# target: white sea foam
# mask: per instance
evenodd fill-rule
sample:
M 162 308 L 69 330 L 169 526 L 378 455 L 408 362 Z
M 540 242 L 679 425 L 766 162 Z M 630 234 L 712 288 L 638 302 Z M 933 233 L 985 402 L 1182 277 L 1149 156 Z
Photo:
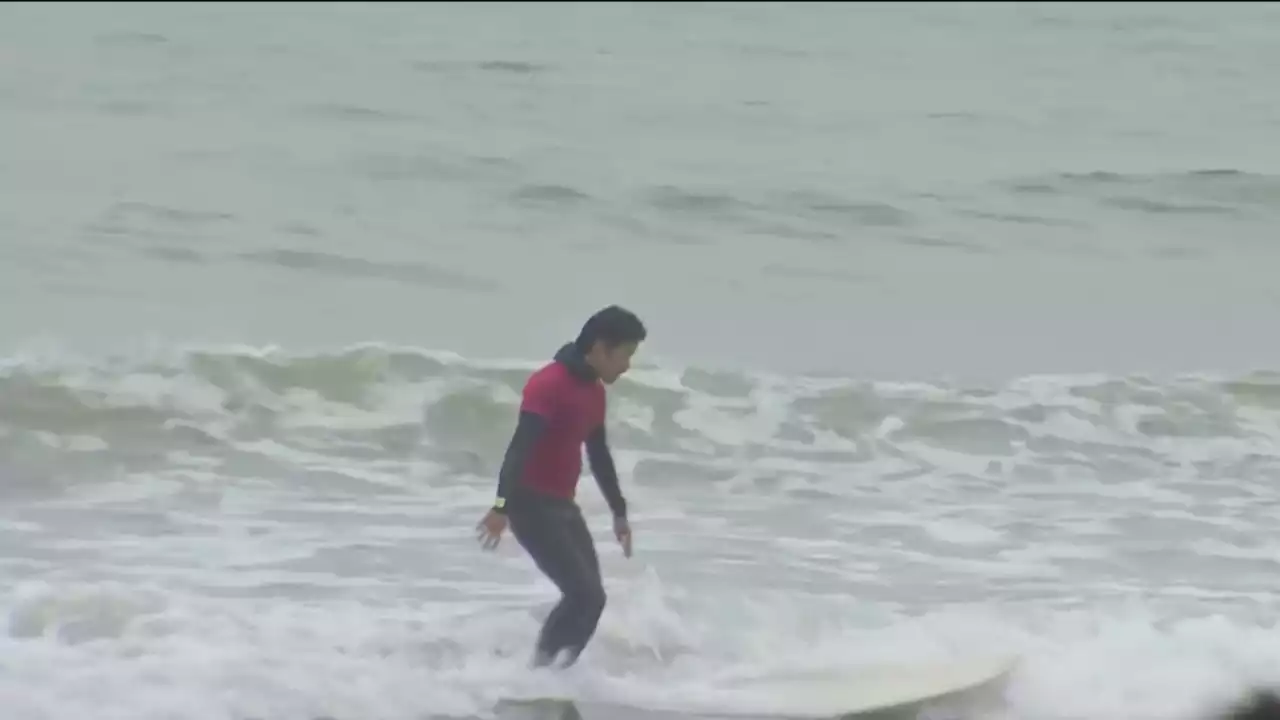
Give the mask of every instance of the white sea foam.
M 1276 476 L 1278 420 L 1212 377 L 1149 383 L 1114 378 L 1107 399 L 1080 400 L 1104 380 L 1048 377 L 988 389 L 736 376 L 708 395 L 678 369 L 642 371 L 614 387 L 614 438 L 635 518 L 637 556 L 625 562 L 608 535 L 604 504 L 586 477 L 580 499 L 594 527 L 611 597 L 600 632 L 582 664 L 560 677 L 527 671 L 523 661 L 554 592 L 509 538 L 495 555 L 477 550 L 471 528 L 486 504 L 517 398 L 510 388 L 521 374 L 456 358 L 445 368 L 425 354 L 370 346 L 327 357 L 266 356 L 229 349 L 104 364 L 91 359 L 11 363 L 0 381 L 7 404 L 4 442 L 22 492 L 4 510 L 2 571 L 9 632 L 0 642 L 0 691 L 15 719 L 62 720 L 88 715 L 135 720 L 484 717 L 501 697 L 555 693 L 684 711 L 752 712 L 768 704 L 740 687 L 751 678 L 858 669 L 861 664 L 1018 652 L 1025 661 L 1008 686 L 1006 711 L 1012 718 L 1189 718 L 1232 698 L 1248 684 L 1273 682 L 1280 646 L 1267 591 L 1276 568 L 1268 483 Z M 1195 423 L 1199 413 L 1233 413 L 1249 421 L 1206 433 Z

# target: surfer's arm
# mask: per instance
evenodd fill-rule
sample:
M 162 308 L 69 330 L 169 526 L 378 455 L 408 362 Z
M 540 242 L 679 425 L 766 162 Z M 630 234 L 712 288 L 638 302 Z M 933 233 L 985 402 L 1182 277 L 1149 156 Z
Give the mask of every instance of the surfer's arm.
M 601 423 L 589 437 L 586 443 L 588 459 L 592 472 L 612 513 L 615 518 L 625 518 L 627 510 L 616 469 L 606 438 L 605 426 Z
M 546 430 L 556 411 L 558 395 L 554 386 L 548 382 L 545 375 L 535 374 L 529 380 L 523 389 L 517 424 L 507 448 L 499 474 L 497 492 L 492 508 L 500 513 L 505 513 L 507 500 L 525 473 L 525 468 L 532 450 L 538 440 Z
M 506 501 L 510 493 L 522 476 L 531 451 L 547 424 L 544 417 L 534 412 L 523 410 L 519 413 L 517 424 L 507 448 L 499 474 L 497 493 L 493 508 L 501 513 L 505 512 Z

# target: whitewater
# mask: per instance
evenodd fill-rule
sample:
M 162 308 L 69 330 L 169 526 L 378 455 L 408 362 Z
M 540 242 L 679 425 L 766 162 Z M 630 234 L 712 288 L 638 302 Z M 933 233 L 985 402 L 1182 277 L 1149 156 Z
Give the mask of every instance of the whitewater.
M 477 548 L 472 528 L 488 504 L 524 377 L 537 361 L 489 363 L 409 348 L 362 346 L 325 354 L 292 355 L 278 349 L 210 348 L 112 358 L 27 357 L 7 363 L 0 378 L 5 466 L 3 565 L 8 634 L 0 643 L 0 692 L 14 718 L 354 718 L 489 717 L 497 700 L 555 692 L 583 699 L 749 714 L 734 691 L 752 678 L 1009 652 L 1025 658 L 1006 690 L 1010 718 L 1195 717 L 1276 676 L 1272 482 L 1280 462 L 1280 377 L 1264 374 L 1231 378 L 1028 377 L 990 388 L 729 373 L 643 363 L 612 389 L 610 426 L 634 514 L 637 555 L 628 562 L 613 542 L 600 494 L 585 477 L 580 497 L 598 541 L 610 600 L 597 640 L 573 671 L 558 675 L 528 671 L 529 648 L 555 592 L 509 539 L 492 556 Z

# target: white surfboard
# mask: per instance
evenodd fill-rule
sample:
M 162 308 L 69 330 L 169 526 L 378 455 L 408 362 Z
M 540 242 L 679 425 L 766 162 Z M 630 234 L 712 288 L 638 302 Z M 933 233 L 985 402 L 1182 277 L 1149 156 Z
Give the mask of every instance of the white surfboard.
M 1016 663 L 1016 658 L 1003 657 L 916 664 L 872 665 L 835 675 L 801 676 L 775 680 L 761 679 L 742 689 L 750 696 L 750 706 L 753 712 L 808 718 L 851 718 L 875 714 L 895 714 L 918 710 L 931 703 L 943 703 L 960 700 L 966 695 L 997 687 L 1008 677 Z
M 949 705 L 1000 686 L 1016 665 L 1016 657 L 1002 657 L 915 664 L 872 665 L 852 671 L 817 675 L 811 674 L 780 678 L 759 678 L 740 682 L 739 687 L 729 690 L 722 688 L 715 694 L 728 701 L 700 708 L 663 706 L 661 700 L 655 698 L 656 703 L 626 704 L 628 716 L 657 718 L 665 716 L 713 713 L 720 718 L 734 715 L 771 716 L 797 719 L 848 720 L 861 717 L 882 715 L 903 716 L 919 711 L 932 704 Z M 511 700 L 502 703 L 510 708 L 520 708 L 531 715 L 519 715 L 540 720 L 573 720 L 598 717 L 590 710 L 595 707 L 606 708 L 613 704 L 596 700 L 585 704 L 568 699 L 547 697 L 539 699 Z

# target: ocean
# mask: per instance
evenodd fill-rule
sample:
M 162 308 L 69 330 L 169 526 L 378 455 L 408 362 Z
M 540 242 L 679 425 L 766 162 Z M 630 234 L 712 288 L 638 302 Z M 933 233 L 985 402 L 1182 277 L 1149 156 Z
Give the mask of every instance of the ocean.
M 1280 682 L 1276 520 L 1280 474 L 1280 282 L 1280 84 L 1280 5 L 1273 3 L 797 3 L 423 4 L 5 3 L 0 13 L 0 601 L 0 693 L 7 720 L 407 720 L 493 717 L 499 699 L 553 693 L 680 716 L 757 713 L 799 698 L 761 696 L 770 678 L 1009 653 L 1023 658 L 1003 692 L 1000 720 L 1200 720 L 1252 687 Z M 474 528 L 490 501 L 524 381 L 602 305 L 632 308 L 650 328 L 632 371 L 609 390 L 609 430 L 633 516 L 636 556 L 623 559 L 590 475 L 578 495 L 597 540 L 609 599 L 599 632 L 578 666 L 558 675 L 527 670 L 532 641 L 556 593 L 509 536 L 493 554 L 478 549 Z

